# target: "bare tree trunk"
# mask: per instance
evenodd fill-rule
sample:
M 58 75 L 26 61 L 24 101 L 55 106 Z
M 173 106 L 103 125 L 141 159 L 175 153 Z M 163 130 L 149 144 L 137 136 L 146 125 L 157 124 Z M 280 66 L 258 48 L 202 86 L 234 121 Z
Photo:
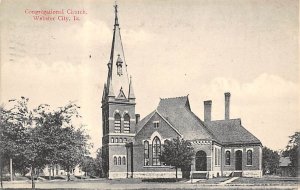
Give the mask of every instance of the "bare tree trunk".
M 47 166 L 49 167 L 48 172 L 49 170 L 49 180 L 51 180 L 51 165 Z
M 0 168 L 1 166 L 0 171 L 0 173 L 1 177 L 0 175 L 1 180 L 0 178 L 1 182 L 1 189 L 3 189 L 3 163 L 2 165 L 3 159 L 1 155 L 0 160 Z
M 70 172 L 68 170 L 67 175 L 67 181 L 70 181 Z
M 34 179 L 33 168 L 31 165 L 31 178 L 32 186 L 32 190 L 35 190 L 35 184 Z
M 176 180 L 177 178 L 177 168 L 178 170 L 177 166 L 175 167 L 176 171 Z
M 12 158 L 10 158 L 10 180 L 13 181 L 13 170 L 12 172 L 13 169 L 13 165 L 12 167 L 13 163 Z

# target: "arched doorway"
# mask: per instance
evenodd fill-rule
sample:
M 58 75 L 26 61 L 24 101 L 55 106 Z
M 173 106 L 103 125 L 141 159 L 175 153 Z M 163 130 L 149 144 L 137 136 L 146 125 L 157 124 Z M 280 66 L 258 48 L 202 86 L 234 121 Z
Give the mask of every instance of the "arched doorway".
M 206 153 L 203 151 L 201 150 L 197 152 L 196 155 L 195 163 L 196 169 L 195 167 L 196 171 L 207 171 L 207 160 Z
M 241 150 L 237 150 L 235 153 L 235 170 L 242 170 L 242 151 Z

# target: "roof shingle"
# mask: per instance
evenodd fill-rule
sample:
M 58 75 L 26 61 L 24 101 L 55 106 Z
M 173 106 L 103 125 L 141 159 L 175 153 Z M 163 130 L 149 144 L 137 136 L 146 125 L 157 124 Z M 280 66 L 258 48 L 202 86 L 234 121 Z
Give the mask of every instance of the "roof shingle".
M 224 144 L 231 144 L 250 143 L 256 143 L 261 144 L 260 140 L 258 139 L 251 133 L 244 128 L 241 123 L 241 119 L 230 119 L 228 120 L 220 120 L 205 122 L 206 125 L 210 131 L 214 134 L 218 141 L 219 141 Z
M 195 139 L 213 139 L 212 135 L 210 133 L 206 128 L 202 121 L 194 114 L 191 112 L 189 101 L 187 96 L 182 96 L 184 97 L 181 97 L 161 99 L 159 104 L 157 110 L 165 119 L 169 121 L 176 130 L 186 139 L 192 140 Z

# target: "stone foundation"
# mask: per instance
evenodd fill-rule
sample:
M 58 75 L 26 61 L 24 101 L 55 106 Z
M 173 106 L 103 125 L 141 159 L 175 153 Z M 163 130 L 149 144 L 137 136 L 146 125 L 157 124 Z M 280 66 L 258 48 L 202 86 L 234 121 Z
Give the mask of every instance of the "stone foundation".
M 134 172 L 133 174 L 133 178 L 174 178 L 176 177 L 176 173 L 175 171 L 173 172 Z M 178 178 L 182 178 L 182 173 L 179 169 L 177 174 Z
M 253 177 L 258 178 L 262 177 L 262 171 L 260 170 L 245 170 L 243 171 L 242 172 L 242 176 L 245 177 Z M 233 172 L 235 171 L 223 171 L 223 176 L 228 176 Z
M 109 172 L 109 179 L 126 178 L 127 178 L 127 172 Z
M 261 178 L 262 176 L 262 170 L 244 170 L 243 173 L 243 177 L 250 177 Z

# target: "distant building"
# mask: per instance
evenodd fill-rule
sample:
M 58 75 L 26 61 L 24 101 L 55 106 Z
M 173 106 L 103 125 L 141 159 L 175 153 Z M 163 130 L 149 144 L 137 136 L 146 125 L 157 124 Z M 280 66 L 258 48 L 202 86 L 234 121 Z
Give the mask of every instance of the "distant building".
M 58 164 L 56 164 L 52 166 L 48 165 L 46 165 L 45 168 L 39 170 L 37 169 L 35 170 L 35 174 L 41 176 L 47 176 L 51 175 L 52 177 L 61 176 L 67 176 L 67 172 Z M 85 175 L 85 172 L 81 170 L 82 169 L 78 166 L 74 167 L 76 168 L 70 169 L 72 170 L 68 173 L 71 175 L 76 176 L 81 176 Z M 31 174 L 31 172 L 29 172 L 25 175 L 30 176 Z
M 230 175 L 235 176 L 261 177 L 262 173 L 262 144 L 256 137 L 244 128 L 240 119 L 230 119 L 230 93 L 225 93 L 225 120 L 211 121 L 212 101 L 204 101 L 204 121 L 202 120 L 192 112 L 188 96 L 161 99 L 158 107 L 144 118 L 140 121 L 140 115 L 135 113 L 135 108 L 136 102 L 133 87 L 132 79 L 128 77 L 127 66 L 125 59 L 120 33 L 117 11 L 117 6 L 115 6 L 115 21 L 111 52 L 108 64 L 108 75 L 107 80 L 104 86 L 102 100 L 102 113 L 103 135 L 102 140 L 103 166 L 106 176 L 110 178 L 124 178 L 128 177 L 141 178 L 175 177 L 175 171 L 174 167 L 165 165 L 159 160 L 165 140 L 179 137 L 187 140 L 191 142 L 196 152 L 195 157 L 191 166 L 187 166 L 178 174 L 188 178 L 189 173 L 202 173 L 209 177 L 226 176 Z
M 291 161 L 289 157 L 280 157 L 279 164 L 279 169 L 278 174 L 282 176 L 293 176 L 293 167 L 289 164 L 291 164 Z

